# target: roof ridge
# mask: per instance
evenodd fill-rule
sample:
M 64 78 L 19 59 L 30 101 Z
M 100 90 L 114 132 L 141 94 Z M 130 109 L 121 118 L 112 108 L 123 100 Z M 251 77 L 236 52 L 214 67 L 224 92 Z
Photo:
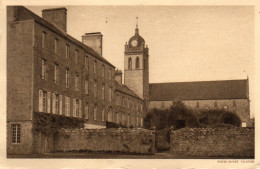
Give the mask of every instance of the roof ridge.
M 193 83 L 208 82 L 224 82 L 239 81 L 246 81 L 249 79 L 235 79 L 231 80 L 213 80 L 205 81 L 207 80 L 199 81 L 191 81 L 177 82 L 163 82 L 153 83 L 149 83 L 149 85 L 152 84 L 167 84 L 182 83 Z

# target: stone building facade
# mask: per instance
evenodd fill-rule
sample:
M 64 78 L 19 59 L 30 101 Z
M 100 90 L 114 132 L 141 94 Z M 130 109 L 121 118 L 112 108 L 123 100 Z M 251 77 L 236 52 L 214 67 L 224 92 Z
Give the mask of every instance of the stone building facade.
M 127 106 L 120 107 L 119 105 L 115 106 L 115 93 L 120 96 L 130 100 L 136 105 L 142 105 L 143 99 L 134 94 L 134 92 L 122 84 L 118 84 L 115 80 L 115 67 L 102 56 L 102 36 L 99 32 L 95 33 L 87 33 L 82 36 L 82 42 L 75 39 L 66 33 L 67 28 L 67 8 L 47 9 L 42 11 L 43 19 L 22 6 L 11 6 L 7 8 L 7 101 L 7 128 L 8 132 L 7 145 L 7 151 L 11 154 L 24 154 L 42 152 L 48 151 L 48 146 L 53 138 L 45 136 L 42 132 L 37 138 L 33 130 L 34 112 L 40 112 L 83 119 L 85 123 L 85 128 L 105 128 L 106 121 L 110 121 L 138 127 L 142 126 L 143 111 L 131 108 Z M 125 117 L 125 119 L 119 118 L 119 116 Z

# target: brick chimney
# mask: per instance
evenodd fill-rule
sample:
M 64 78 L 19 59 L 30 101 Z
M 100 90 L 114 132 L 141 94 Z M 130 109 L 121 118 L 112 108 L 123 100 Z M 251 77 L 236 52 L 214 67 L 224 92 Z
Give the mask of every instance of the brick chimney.
M 50 9 L 46 9 L 42 10 L 42 18 L 53 24 L 60 29 L 65 32 L 67 31 L 67 9 L 65 8 L 54 8 Z
M 83 43 L 91 48 L 95 51 L 100 55 L 102 56 L 102 39 L 103 35 L 99 32 L 94 32 L 92 33 L 84 33 L 86 34 L 82 36 L 82 43 Z
M 122 84 L 122 71 L 118 69 L 116 69 L 115 72 L 115 80 L 120 84 Z

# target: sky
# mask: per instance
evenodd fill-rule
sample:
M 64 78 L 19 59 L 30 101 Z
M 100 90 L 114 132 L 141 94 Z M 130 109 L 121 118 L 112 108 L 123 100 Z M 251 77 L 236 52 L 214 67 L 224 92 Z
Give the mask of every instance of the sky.
M 144 39 L 149 48 L 150 74 L 150 83 L 165 82 L 196 81 L 217 80 L 244 79 L 253 75 L 254 67 L 254 8 L 251 6 L 143 6 L 65 6 L 67 9 L 67 32 L 80 41 L 83 34 L 91 32 L 101 32 L 103 35 L 103 56 L 119 69 L 123 70 L 124 58 L 124 44 L 130 37 L 134 35 L 136 24 L 136 16 L 138 20 L 139 33 Z M 63 6 L 51 6 L 35 7 L 28 8 L 40 16 L 42 9 L 58 7 L 65 7 Z

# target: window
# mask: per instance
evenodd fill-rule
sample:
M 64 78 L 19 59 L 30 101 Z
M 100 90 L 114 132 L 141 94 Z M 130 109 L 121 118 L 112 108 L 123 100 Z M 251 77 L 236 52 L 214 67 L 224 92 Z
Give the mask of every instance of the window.
M 103 106 L 102 113 L 102 121 L 105 121 L 105 108 Z
M 47 113 L 50 113 L 51 111 L 51 93 L 49 92 L 47 92 Z
M 85 108 L 85 119 L 89 119 L 89 107 L 87 102 L 86 101 Z
M 94 120 L 97 120 L 97 106 L 95 104 L 94 111 L 94 118 L 93 116 Z
M 122 124 L 125 124 L 125 116 L 126 115 L 122 114 Z
M 127 118 L 127 126 L 129 126 L 130 122 L 130 118 L 128 113 Z
M 233 108 L 236 108 L 236 101 L 233 101 Z
M 59 75 L 59 66 L 60 65 L 56 64 L 54 66 L 54 83 L 56 84 L 60 84 L 58 83 L 59 81 L 59 77 L 58 79 Z
M 59 114 L 59 95 L 54 93 L 52 95 L 52 113 L 55 114 Z
M 47 61 L 44 59 L 42 59 L 41 73 L 41 78 L 46 80 L 47 78 Z
M 85 80 L 85 94 L 88 94 L 88 80 Z
M 105 97 L 105 86 L 106 85 L 102 84 L 102 99 L 106 98 Z
M 137 117 L 136 121 L 137 120 L 136 126 L 139 127 L 139 118 Z
M 119 113 L 117 111 L 116 116 L 116 123 L 119 123 Z
M 113 100 L 112 99 L 112 90 L 110 86 L 109 88 L 109 101 Z
M 69 69 L 66 69 L 66 73 L 65 77 L 66 75 L 65 79 L 66 83 L 66 87 L 69 87 Z
M 65 54 L 66 58 L 69 58 L 70 53 L 69 55 L 70 51 L 70 46 L 66 44 L 66 56 Z
M 77 65 L 78 61 L 78 50 L 75 50 L 75 62 Z
M 45 48 L 46 42 L 46 32 L 42 32 L 42 48 Z
M 79 100 L 78 113 L 78 117 L 81 118 L 82 118 L 82 100 Z
M 139 57 L 137 57 L 136 60 L 136 69 L 139 69 Z
M 97 73 L 97 61 L 94 61 L 94 65 L 93 70 L 94 68 L 94 73 Z
M 142 128 L 143 126 L 143 118 L 140 118 L 141 126 Z
M 69 97 L 65 97 L 65 114 L 66 116 L 70 116 L 70 98 Z
M 228 106 L 223 106 L 223 109 L 227 111 L 228 110 Z
M 54 45 L 54 53 L 57 54 L 58 46 L 58 39 L 55 38 Z
M 79 75 L 76 75 L 75 78 L 75 90 L 78 91 L 79 89 Z
M 94 82 L 94 97 L 97 97 L 97 82 Z
M 47 112 L 47 92 L 45 91 L 43 91 L 43 102 L 42 103 L 43 107 L 43 111 L 41 112 Z
M 88 68 L 89 59 L 88 56 L 85 56 L 85 62 L 84 60 L 85 64 L 85 68 Z
M 197 100 L 196 107 L 197 108 L 199 108 L 199 102 Z
M 12 143 L 21 143 L 21 125 L 19 124 L 13 124 L 11 125 L 12 131 Z
M 49 114 L 50 110 L 50 107 L 49 109 L 50 103 L 50 94 L 48 91 L 48 99 L 47 96 L 47 92 L 45 91 L 39 90 L 39 112 L 48 112 Z
M 101 76 L 104 77 L 105 75 L 105 66 L 103 64 L 102 67 Z
M 62 115 L 63 114 L 62 107 L 62 95 L 59 95 L 59 114 Z
M 132 59 L 130 57 L 128 60 L 128 69 L 131 70 L 132 68 Z
M 54 94 L 56 95 L 55 105 L 56 111 L 55 109 L 57 115 L 58 113 L 59 115 L 59 95 L 58 94 Z
M 79 106 L 80 108 L 79 103 L 79 99 L 73 99 L 73 117 L 79 117 Z
M 246 122 L 242 122 L 241 127 L 247 127 L 247 126 Z
M 214 102 L 214 107 L 217 108 L 217 101 Z

